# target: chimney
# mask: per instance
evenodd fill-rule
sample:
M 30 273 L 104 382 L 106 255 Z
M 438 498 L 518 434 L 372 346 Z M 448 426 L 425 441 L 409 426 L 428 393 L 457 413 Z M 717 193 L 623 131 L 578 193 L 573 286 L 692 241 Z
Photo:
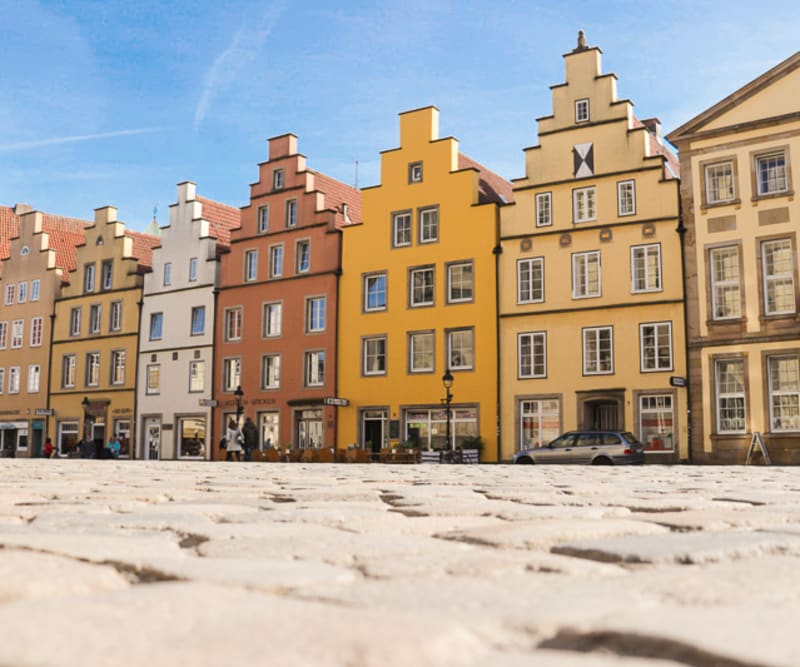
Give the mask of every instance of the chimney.
M 645 119 L 641 121 L 648 131 L 655 136 L 660 144 L 662 140 L 662 135 L 661 124 L 659 119 L 654 117 L 654 118 Z
M 32 211 L 33 209 L 31 205 L 24 203 L 16 203 L 14 206 L 14 211 L 17 216 L 21 215 Z

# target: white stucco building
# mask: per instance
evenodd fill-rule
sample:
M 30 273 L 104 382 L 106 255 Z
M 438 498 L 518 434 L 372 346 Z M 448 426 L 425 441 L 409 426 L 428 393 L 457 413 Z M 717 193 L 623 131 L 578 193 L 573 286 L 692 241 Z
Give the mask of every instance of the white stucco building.
M 161 246 L 153 251 L 153 271 L 145 277 L 141 320 L 136 419 L 139 427 L 136 454 L 137 458 L 186 459 L 209 459 L 210 449 L 208 439 L 211 429 L 211 412 L 215 295 L 218 279 L 219 255 L 229 251 L 230 230 L 240 225 L 240 210 L 197 196 L 195 183 L 183 182 L 178 185 L 178 201 L 170 206 L 169 225 L 161 229 Z

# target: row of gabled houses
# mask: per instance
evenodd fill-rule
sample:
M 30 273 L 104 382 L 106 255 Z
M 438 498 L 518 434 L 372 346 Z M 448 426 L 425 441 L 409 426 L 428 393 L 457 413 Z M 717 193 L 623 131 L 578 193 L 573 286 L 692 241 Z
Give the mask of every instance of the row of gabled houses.
M 507 461 L 518 449 L 541 446 L 565 430 L 593 428 L 631 430 L 645 443 L 649 461 L 741 462 L 757 433 L 775 462 L 800 460 L 800 329 L 798 325 L 797 233 L 800 209 L 795 201 L 791 154 L 800 151 L 800 52 L 669 134 L 681 157 L 680 164 L 655 119 L 637 119 L 631 101 L 617 98 L 615 75 L 602 73 L 599 48 L 587 46 L 581 34 L 576 48 L 565 55 L 566 81 L 552 87 L 552 113 L 538 119 L 538 144 L 525 149 L 525 176 L 509 182 L 461 153 L 457 139 L 438 136 L 438 109 L 429 107 L 401 113 L 399 146 L 382 152 L 380 184 L 358 190 L 309 168 L 293 134 L 273 137 L 246 206 L 238 209 L 199 196 L 193 182 L 180 183 L 168 225 L 149 234 L 127 231 L 112 207 L 97 209 L 92 222 L 61 218 L 24 207 L 0 208 L 0 450 L 20 456 L 38 456 L 48 435 L 63 455 L 82 438 L 119 439 L 124 457 L 170 459 L 220 459 L 217 444 L 229 419 L 255 421 L 261 449 L 361 448 L 373 451 L 409 442 L 420 448 L 456 446 L 480 439 L 484 461 Z

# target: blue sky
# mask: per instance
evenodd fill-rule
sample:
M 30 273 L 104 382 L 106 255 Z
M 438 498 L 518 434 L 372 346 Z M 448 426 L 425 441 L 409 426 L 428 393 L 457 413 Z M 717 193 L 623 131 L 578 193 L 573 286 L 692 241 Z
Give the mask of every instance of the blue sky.
M 109 0 L 0 0 L 0 18 L 4 27 L 0 111 L 0 205 L 26 202 L 43 211 L 90 219 L 94 208 L 111 203 L 131 229 L 145 229 L 157 204 L 159 223 L 166 224 L 178 181 L 194 180 L 200 194 L 236 206 L 246 205 L 258 163 L 267 159 L 267 137 L 293 131 L 310 167 L 352 184 L 358 160 L 360 186 L 378 182 L 379 152 L 398 145 L 398 112 L 434 103 L 440 110 L 440 135 L 458 137 L 462 151 L 509 179 L 524 176 L 522 148 L 536 143 L 536 117 L 551 113 L 549 85 L 564 81 L 563 54 L 574 48 L 578 27 L 585 30 L 589 44 L 603 49 L 603 71 L 617 73 L 619 97 L 633 99 L 638 117 L 660 116 L 666 133 L 800 49 L 800 4 L 793 0 L 754 2 L 689 0 L 656 3 L 622 0 L 559 2 L 499 0 L 406 0 L 402 2 L 301 2 L 258 0 L 195 1 Z

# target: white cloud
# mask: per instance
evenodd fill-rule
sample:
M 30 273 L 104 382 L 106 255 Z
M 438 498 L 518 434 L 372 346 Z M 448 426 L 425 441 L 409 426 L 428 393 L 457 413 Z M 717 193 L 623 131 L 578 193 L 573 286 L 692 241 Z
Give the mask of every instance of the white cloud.
M 91 134 L 59 137 L 53 137 L 44 139 L 13 143 L 5 144 L 0 145 L 0 151 L 8 151 L 23 150 L 47 146 L 93 140 L 103 139 L 124 136 L 136 135 L 157 132 L 160 128 L 138 128 Z
M 203 121 L 212 102 L 221 88 L 235 80 L 238 73 L 245 65 L 254 60 L 284 10 L 283 2 L 271 6 L 256 25 L 252 27 L 242 27 L 235 33 L 231 42 L 227 48 L 217 56 L 206 74 L 202 93 L 195 111 L 194 126 L 196 130 Z

